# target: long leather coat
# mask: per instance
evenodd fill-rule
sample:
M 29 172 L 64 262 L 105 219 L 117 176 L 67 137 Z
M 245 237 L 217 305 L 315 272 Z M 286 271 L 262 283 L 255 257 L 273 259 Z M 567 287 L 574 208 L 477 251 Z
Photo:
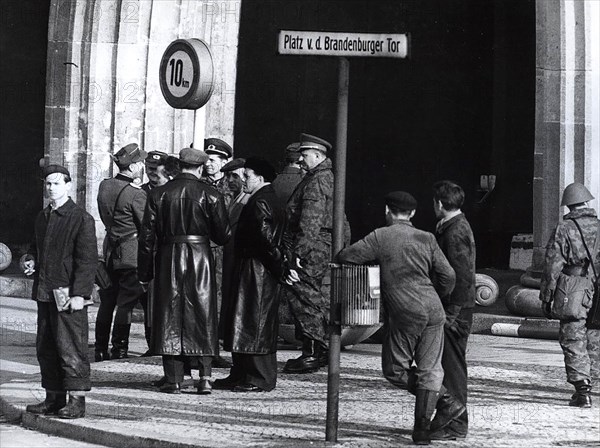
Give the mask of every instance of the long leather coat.
M 193 174 L 181 173 L 164 186 L 153 189 L 149 196 L 143 220 L 139 242 L 138 263 L 138 275 L 141 282 L 154 279 L 152 325 L 152 349 L 154 353 L 164 355 L 210 356 L 218 353 L 218 338 L 217 334 L 218 316 L 214 263 L 210 249 L 210 240 L 222 246 L 230 236 L 230 226 L 223 196 L 214 188 L 200 181 Z
M 281 252 L 278 247 L 281 240 L 285 219 L 283 206 L 271 185 L 266 185 L 252 195 L 241 213 L 235 237 L 235 267 L 233 280 L 237 280 L 234 290 L 231 312 L 224 330 L 224 348 L 229 351 L 248 354 L 267 354 L 276 352 L 278 331 L 278 281 L 282 272 L 282 261 Z

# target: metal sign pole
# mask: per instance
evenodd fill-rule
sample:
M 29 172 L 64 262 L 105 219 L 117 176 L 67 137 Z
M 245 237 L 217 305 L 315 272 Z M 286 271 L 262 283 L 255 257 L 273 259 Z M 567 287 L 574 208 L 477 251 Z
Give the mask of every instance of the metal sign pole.
M 194 147 L 198 149 L 204 148 L 205 131 L 206 117 L 206 110 L 205 106 L 195 110 L 194 113 L 194 133 L 193 137 Z
M 348 115 L 349 79 L 349 59 L 340 56 L 338 66 L 338 94 L 336 140 L 336 149 L 334 165 L 335 180 L 334 187 L 333 222 L 333 237 L 332 260 L 343 247 L 344 241 L 344 224 L 346 169 L 347 135 Z M 326 441 L 337 442 L 340 376 L 341 324 L 341 305 L 334 299 L 333 288 L 330 300 L 330 329 L 329 354 L 326 429 Z

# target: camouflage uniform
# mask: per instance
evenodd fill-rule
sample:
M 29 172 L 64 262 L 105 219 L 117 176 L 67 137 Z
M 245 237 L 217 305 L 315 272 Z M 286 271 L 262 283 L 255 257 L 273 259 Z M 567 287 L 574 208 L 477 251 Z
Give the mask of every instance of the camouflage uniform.
M 580 225 L 589 251 L 593 248 L 599 223 L 594 210 L 590 208 L 582 208 L 573 210 L 565 216 L 562 222 L 558 224 L 548 243 L 546 250 L 544 271 L 542 276 L 540 298 L 544 302 L 551 302 L 558 277 L 564 268 L 584 267 L 588 258 L 587 253 L 576 225 L 569 219 L 576 219 Z M 585 319 L 570 321 L 561 321 L 560 326 L 559 339 L 564 355 L 568 382 L 572 384 L 582 380 L 588 380 L 592 377 L 598 378 L 600 366 L 600 330 L 587 329 Z M 591 254 L 595 258 L 596 272 L 600 273 L 599 254 Z
M 334 178 L 331 159 L 325 160 L 307 172 L 288 200 L 286 213 L 288 222 L 284 238 L 286 249 L 300 258 L 302 268 L 298 272 L 301 280 L 288 287 L 292 293 L 289 304 L 296 328 L 296 338 L 300 340 L 308 338 L 326 345 L 326 328 L 329 305 L 329 300 L 320 292 L 323 280 L 328 271 L 331 258 Z

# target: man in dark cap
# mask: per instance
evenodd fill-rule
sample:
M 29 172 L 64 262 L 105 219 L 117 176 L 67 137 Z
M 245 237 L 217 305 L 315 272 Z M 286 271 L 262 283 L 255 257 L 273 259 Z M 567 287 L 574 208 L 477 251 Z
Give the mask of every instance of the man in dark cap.
M 288 200 L 295 188 L 300 182 L 304 175 L 304 171 L 301 166 L 300 161 L 302 157 L 298 150 L 300 143 L 296 142 L 287 146 L 285 150 L 285 166 L 272 183 L 277 195 L 284 201 Z
M 209 138 L 204 140 L 204 151 L 208 156 L 203 173 L 202 180 L 215 188 L 224 196 L 226 206 L 228 208 L 234 196 L 230 183 L 225 175 L 221 170 L 230 160 L 233 154 L 233 150 L 229 144 L 222 140 L 217 138 Z M 223 298 L 222 289 L 223 283 L 222 279 L 223 273 L 223 248 L 213 243 L 211 247 L 215 261 L 216 273 L 217 295 L 220 310 L 222 307 L 222 302 Z M 232 365 L 218 354 L 213 358 L 214 367 L 228 368 Z
M 169 157 L 167 153 L 160 151 L 150 151 L 145 161 L 146 173 L 148 177 L 148 182 L 143 185 L 142 189 L 148 193 L 152 188 L 166 184 L 170 180 L 168 175 L 165 170 L 166 165 Z
M 331 144 L 321 138 L 306 134 L 301 134 L 297 151 L 301 154 L 300 161 L 307 172 L 288 200 L 286 209 L 287 223 L 284 239 L 288 259 L 299 276 L 299 281 L 288 281 L 288 289 L 292 293 L 289 298 L 289 307 L 295 323 L 296 338 L 303 343 L 301 356 L 287 361 L 283 369 L 284 373 L 307 373 L 315 371 L 328 363 L 328 349 L 326 332 L 328 316 L 329 300 L 321 291 L 324 278 L 329 271 L 329 263 L 331 259 L 334 178 L 331 161 L 327 155 L 331 148 Z
M 231 190 L 234 196 L 228 207 L 229 220 L 232 234 L 230 239 L 223 247 L 222 288 L 221 287 L 222 297 L 219 318 L 219 338 L 223 340 L 224 320 L 230 313 L 229 309 L 232 302 L 234 268 L 234 256 L 235 236 L 238 222 L 241 212 L 249 197 L 248 193 L 244 192 L 242 176 L 244 175 L 245 158 L 235 158 L 226 164 L 221 170 L 225 175 L 229 190 Z
M 583 184 L 576 182 L 568 185 L 563 192 L 561 206 L 567 207 L 569 211 L 557 225 L 546 246 L 545 263 L 541 283 L 540 297 L 543 311 L 549 319 L 553 317 L 554 294 L 561 277 L 583 277 L 594 278 L 594 267 L 596 275 L 600 275 L 600 253 L 593 254 L 595 240 L 600 234 L 600 223 L 594 209 L 588 206 L 588 201 L 595 199 Z M 569 402 L 570 407 L 592 408 L 592 380 L 600 378 L 600 329 L 590 327 L 587 322 L 587 314 L 592 304 L 587 307 L 581 307 L 586 313 L 577 318 L 560 320 L 559 342 L 564 354 L 567 381 L 574 386 L 575 391 Z
M 210 242 L 220 245 L 225 244 L 230 236 L 230 230 L 224 198 L 216 189 L 199 180 L 208 157 L 204 151 L 185 147 L 180 153 L 180 165 L 182 172 L 164 186 L 151 191 L 146 207 L 139 241 L 138 264 L 139 280 L 146 283 L 153 279 L 152 352 L 163 356 L 163 365 L 166 381 L 159 390 L 166 393 L 180 393 L 180 385 L 183 380 L 185 363 L 200 369 L 199 394 L 212 393 L 210 380 L 212 357 L 218 353 L 218 307 L 214 277 L 215 266 L 210 251 Z
M 38 307 L 36 349 L 41 372 L 42 386 L 46 391 L 46 399 L 39 404 L 27 406 L 26 411 L 37 414 L 56 414 L 62 418 L 79 418 L 85 416 L 85 392 L 91 389 L 88 354 L 88 322 L 87 305 L 92 303 L 91 297 L 97 265 L 97 242 L 93 217 L 74 203 L 68 195 L 71 185 L 69 170 L 59 165 L 44 166 L 42 175 L 47 196 L 50 200 L 50 205 L 39 213 L 35 222 L 35 238 L 22 263 L 26 275 L 34 274 L 33 297 Z M 69 404 L 66 403 L 66 392 L 69 392 Z
M 337 256 L 338 262 L 360 264 L 376 262 L 381 266 L 381 290 L 385 313 L 384 322 L 384 338 L 382 346 L 382 367 L 384 376 L 394 385 L 416 395 L 415 420 L 412 437 L 414 442 L 420 444 L 430 444 L 430 423 L 439 394 L 445 392 L 442 383 L 444 374 L 441 364 L 445 316 L 440 297 L 451 293 L 455 283 L 455 273 L 437 243 L 434 235 L 414 228 L 410 220 L 415 214 L 417 203 L 413 196 L 402 190 L 385 195 L 387 227 L 377 229 L 358 242 L 342 250 Z M 450 416 L 455 417 L 461 414 L 466 408 L 454 398 Z
M 141 300 L 143 305 L 145 294 L 137 279 L 137 244 L 147 195 L 141 186 L 147 154 L 135 142 L 122 148 L 113 156 L 113 160 L 119 169 L 119 173 L 113 178 L 103 180 L 99 186 L 97 201 L 100 217 L 106 229 L 106 236 L 104 240 L 104 262 L 109 273 L 112 285 L 106 289 L 100 291 L 101 302 L 96 320 L 95 361 L 108 360 L 108 347 L 113 311 L 117 307 L 113 328 L 111 358 L 119 359 L 128 357 L 128 346 L 132 315 L 134 306 Z
M 244 191 L 251 196 L 241 213 L 236 235 L 235 250 L 235 270 L 238 275 L 234 278 L 233 297 L 230 315 L 226 317 L 224 348 L 232 352 L 233 364 L 229 377 L 215 382 L 215 388 L 230 389 L 236 392 L 253 392 L 270 391 L 275 388 L 277 376 L 277 361 L 276 357 L 278 330 L 278 289 L 283 270 L 283 261 L 282 252 L 279 248 L 285 220 L 285 214 L 281 203 L 270 184 L 276 176 L 275 170 L 267 160 L 252 157 L 246 160 L 243 178 L 244 182 Z
M 463 189 L 455 183 L 447 180 L 435 183 L 433 187 L 433 206 L 438 222 L 436 228 L 436 240 L 456 274 L 456 285 L 451 294 L 441 297 L 446 316 L 444 328 L 444 344 L 442 364 L 445 374 L 443 383 L 449 392 L 440 397 L 436 406 L 437 411 L 431 426 L 433 440 L 450 440 L 466 437 L 468 430 L 468 413 L 465 409 L 462 415 L 452 420 L 447 419 L 446 412 L 451 406 L 445 401 L 449 395 L 457 398 L 466 408 L 467 400 L 467 382 L 468 378 L 466 352 L 469 335 L 471 330 L 473 309 L 476 296 L 476 276 L 475 269 L 476 249 L 472 229 L 461 209 L 465 196 Z

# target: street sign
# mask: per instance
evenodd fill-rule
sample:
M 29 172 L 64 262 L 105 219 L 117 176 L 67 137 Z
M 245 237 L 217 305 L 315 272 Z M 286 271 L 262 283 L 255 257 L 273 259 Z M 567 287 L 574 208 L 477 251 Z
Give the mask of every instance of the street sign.
M 278 49 L 279 54 L 294 55 L 332 56 L 343 57 L 369 57 L 406 58 L 409 54 L 408 34 L 383 34 L 361 33 L 332 32 L 300 31 L 280 30 L 279 34 Z
M 160 66 L 159 75 L 161 91 L 168 104 L 174 108 L 181 109 L 199 109 L 207 103 L 211 96 L 214 89 L 214 68 L 212 55 L 208 46 L 204 41 L 194 38 L 189 39 L 179 39 L 172 42 L 167 48 L 163 55 Z

